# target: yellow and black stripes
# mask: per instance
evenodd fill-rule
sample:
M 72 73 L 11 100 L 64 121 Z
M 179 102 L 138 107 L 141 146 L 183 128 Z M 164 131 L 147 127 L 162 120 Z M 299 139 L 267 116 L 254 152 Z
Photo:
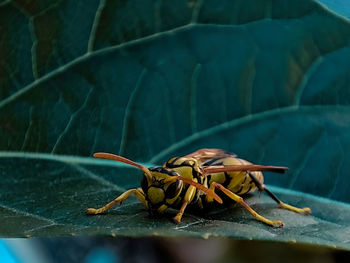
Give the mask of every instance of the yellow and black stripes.
M 163 167 L 167 168 L 173 171 L 174 171 L 184 177 L 191 180 L 196 180 L 201 184 L 206 186 L 205 183 L 206 179 L 205 176 L 202 176 L 198 162 L 196 159 L 183 157 L 175 157 L 173 158 L 172 158 L 163 165 Z
M 141 182 L 141 188 L 145 194 L 145 198 L 149 205 L 150 212 L 157 210 L 162 213 L 168 206 L 172 206 L 177 200 L 182 191 L 183 185 L 182 181 L 177 181 L 166 183 L 165 180 L 170 177 L 177 176 L 179 175 L 171 170 L 164 167 L 152 167 L 148 169 L 154 175 L 150 181 L 145 175 Z
M 205 148 L 182 157 L 176 157 L 172 158 L 161 167 L 156 167 L 148 168 L 125 157 L 109 153 L 95 153 L 94 157 L 122 162 L 136 167 L 143 172 L 143 177 L 141 183 L 141 188 L 127 190 L 116 198 L 100 208 L 88 208 L 86 214 L 99 214 L 103 213 L 118 203 L 121 203 L 131 195 L 135 195 L 148 209 L 151 214 L 161 214 L 169 207 L 180 209 L 174 219 L 175 223 L 180 223 L 186 207 L 191 207 L 195 209 L 201 209 L 213 207 L 214 200 L 222 205 L 224 196 L 227 203 L 234 201 L 239 203 L 251 213 L 254 217 L 260 221 L 273 226 L 283 226 L 282 222 L 278 220 L 270 220 L 260 215 L 245 203 L 241 196 L 256 190 L 264 191 L 282 208 L 290 210 L 299 213 L 309 214 L 312 211 L 308 208 L 298 208 L 284 203 L 265 187 L 263 178 L 262 171 L 269 171 L 282 173 L 288 169 L 287 167 L 275 166 L 254 165 L 247 161 L 236 157 L 236 155 L 220 149 L 213 149 Z
M 184 177 L 191 180 L 196 181 L 202 185 L 208 188 L 208 178 L 201 175 L 199 165 L 197 160 L 192 158 L 180 157 L 175 157 L 167 161 L 163 166 L 176 172 L 180 174 Z M 197 189 L 193 189 L 193 197 L 190 204 L 191 207 L 196 208 L 203 209 L 202 197 L 205 194 Z M 179 197 L 180 200 L 184 200 L 187 191 L 190 185 L 186 185 L 182 191 Z M 175 202 L 177 203 L 171 206 L 177 209 L 179 206 L 179 202 Z
M 227 172 L 221 172 L 207 175 L 209 185 L 214 182 L 219 183 L 224 187 L 229 189 L 233 192 L 237 194 L 243 194 L 253 190 L 254 186 L 246 172 L 247 171 L 241 171 L 231 172 L 225 171 Z M 223 158 L 216 158 L 211 160 L 207 160 L 204 165 L 214 166 L 227 165 L 245 165 L 244 161 L 238 158 L 232 157 L 225 157 Z
M 189 179 L 192 178 L 192 179 L 196 178 L 200 181 L 200 170 L 199 166 L 198 161 L 192 158 L 178 157 L 174 157 L 167 161 L 167 162 L 162 166 L 168 168 L 177 172 L 183 176 Z

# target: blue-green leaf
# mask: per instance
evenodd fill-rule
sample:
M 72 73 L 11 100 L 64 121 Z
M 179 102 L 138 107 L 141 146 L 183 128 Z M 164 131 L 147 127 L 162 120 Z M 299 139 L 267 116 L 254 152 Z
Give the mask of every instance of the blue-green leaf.
M 349 64 L 350 58 L 349 45 L 350 25 L 347 12 L 349 5 L 342 1 L 344 9 L 329 1 L 297 0 L 241 0 L 216 2 L 212 0 L 178 1 L 72 1 L 17 1 L 0 2 L 0 152 L 2 184 L 0 194 L 1 216 L 5 222 L 0 228 L 2 236 L 87 234 L 148 235 L 156 233 L 163 235 L 224 235 L 245 238 L 306 242 L 348 248 L 349 210 L 349 165 L 347 159 L 350 140 L 348 133 L 350 123 Z M 118 229 L 115 221 L 116 213 L 89 219 L 81 213 L 90 202 L 103 203 L 124 189 L 139 184 L 132 170 L 124 168 L 126 177 L 121 176 L 120 168 L 111 168 L 109 164 L 79 158 L 91 156 L 94 151 L 105 151 L 120 154 L 137 161 L 160 164 L 170 157 L 189 153 L 204 147 L 222 148 L 236 153 L 241 157 L 255 163 L 289 166 L 287 175 L 266 174 L 266 183 L 284 188 L 275 188 L 288 202 L 311 206 L 315 217 L 305 217 L 274 208 L 266 198 L 252 199 L 265 215 L 291 221 L 290 229 L 274 230 L 254 221 L 238 208 L 222 211 L 212 217 L 188 217 L 184 227 L 175 227 L 166 219 L 154 221 L 145 216 L 141 206 L 132 204 L 121 211 L 121 219 L 137 214 L 135 221 Z M 232 232 L 226 230 L 226 224 L 243 226 L 241 233 L 232 225 Z M 120 175 L 112 180 L 102 177 L 112 172 Z M 92 190 L 100 182 L 104 187 Z M 59 155 L 76 156 L 74 160 Z M 261 227 L 266 235 L 257 232 Z M 52 180 L 44 181 L 49 174 Z M 94 190 L 98 198 L 93 199 Z M 301 191 L 296 193 L 285 189 Z

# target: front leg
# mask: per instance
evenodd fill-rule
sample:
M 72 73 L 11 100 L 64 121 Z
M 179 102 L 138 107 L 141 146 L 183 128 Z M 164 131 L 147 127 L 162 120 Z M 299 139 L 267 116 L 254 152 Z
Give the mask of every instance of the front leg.
M 185 194 L 185 196 L 181 207 L 179 211 L 175 217 L 174 216 L 173 220 L 176 224 L 180 224 L 181 223 L 181 219 L 186 208 L 188 204 L 192 201 L 195 196 L 196 192 L 196 187 L 190 184 Z M 197 179 L 195 179 L 194 180 L 197 184 Z
M 126 199 L 132 194 L 135 194 L 136 196 L 140 201 L 142 203 L 148 208 L 148 204 L 143 191 L 141 188 L 136 188 L 138 189 L 130 189 L 126 191 L 116 198 L 102 207 L 97 209 L 93 208 L 89 208 L 86 210 L 86 214 L 91 215 L 101 214 L 114 206 L 118 203 L 121 203 Z

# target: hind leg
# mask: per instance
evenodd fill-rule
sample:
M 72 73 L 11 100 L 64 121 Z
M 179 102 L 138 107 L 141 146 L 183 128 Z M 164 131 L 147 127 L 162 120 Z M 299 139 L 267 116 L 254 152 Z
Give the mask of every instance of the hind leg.
M 271 192 L 271 191 L 267 189 L 265 185 L 260 183 L 254 175 L 253 173 L 249 172 L 249 175 L 252 180 L 258 188 L 261 191 L 265 191 L 281 208 L 289 210 L 297 213 L 306 214 L 306 215 L 311 214 L 311 209 L 307 207 L 303 208 L 298 208 L 282 202 L 282 201 L 278 199 L 276 195 Z
M 226 195 L 230 198 L 243 206 L 250 213 L 258 220 L 262 222 L 271 226 L 277 227 L 281 227 L 283 226 L 283 222 L 279 220 L 271 220 L 264 217 L 259 214 L 248 205 L 243 199 L 243 198 L 234 193 L 220 184 L 215 182 L 214 182 L 210 184 L 210 189 L 216 189 L 220 190 Z M 207 199 L 208 202 L 210 202 L 210 198 L 209 200 Z

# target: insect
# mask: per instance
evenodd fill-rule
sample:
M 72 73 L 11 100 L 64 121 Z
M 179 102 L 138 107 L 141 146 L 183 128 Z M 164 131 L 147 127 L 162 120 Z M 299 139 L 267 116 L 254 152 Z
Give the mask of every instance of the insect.
M 284 173 L 288 168 L 286 167 L 255 165 L 245 160 L 238 158 L 235 154 L 219 149 L 200 149 L 200 150 L 182 157 L 175 157 L 170 159 L 162 166 L 148 168 L 121 156 L 108 153 L 95 153 L 93 157 L 113 160 L 125 163 L 136 167 L 143 172 L 143 176 L 140 188 L 129 189 L 113 200 L 102 207 L 97 209 L 93 208 L 89 208 L 85 211 L 89 215 L 94 215 L 103 213 L 118 203 L 121 203 L 133 193 L 142 202 L 151 214 L 162 214 L 168 207 L 179 209 L 177 214 L 173 219 L 176 224 L 180 223 L 186 207 L 191 206 L 199 209 L 203 209 L 216 202 L 222 204 L 223 200 L 219 195 L 228 197 L 225 201 L 235 201 L 241 205 L 258 220 L 268 225 L 276 227 L 283 227 L 283 222 L 279 220 L 271 220 L 264 217 L 251 208 L 243 199 L 242 195 L 253 192 L 257 190 L 266 192 L 281 208 L 304 214 L 311 214 L 311 208 L 298 208 L 282 202 L 270 191 L 266 187 L 263 183 L 263 176 L 262 171 L 267 171 L 280 173 Z

